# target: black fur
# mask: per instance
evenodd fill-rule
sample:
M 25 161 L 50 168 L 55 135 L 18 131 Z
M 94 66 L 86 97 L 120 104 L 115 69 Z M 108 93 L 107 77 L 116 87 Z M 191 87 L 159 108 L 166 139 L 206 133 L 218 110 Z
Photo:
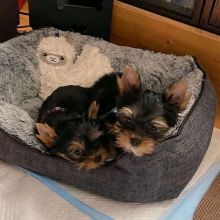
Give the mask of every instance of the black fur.
M 60 87 L 53 92 L 43 103 L 39 111 L 39 113 L 38 122 L 45 123 L 46 123 L 51 126 L 55 127 L 60 123 L 63 121 L 68 120 L 78 120 L 84 116 L 84 114 L 87 114 L 88 108 L 90 104 L 90 99 L 88 89 L 83 87 L 71 85 L 67 86 Z M 59 107 L 61 109 L 60 111 L 55 109 Z
M 105 140 L 104 134 L 95 140 L 91 140 L 89 137 L 91 129 L 95 129 L 95 130 L 99 131 L 99 125 L 95 122 L 86 122 L 76 123 L 72 121 L 65 121 L 58 125 L 56 129 L 56 134 L 57 132 L 58 137 L 55 144 L 53 148 L 49 149 L 49 153 L 56 155 L 59 151 L 59 153 L 63 153 L 72 160 L 76 160 L 76 156 L 74 159 L 74 152 L 69 152 L 68 149 L 70 145 L 71 141 L 78 140 L 82 140 L 85 144 L 85 150 L 81 151 L 78 160 L 79 161 L 83 160 L 84 158 L 89 156 L 95 153 L 96 151 L 104 146 Z
M 81 153 L 79 159 L 83 160 L 86 157 L 92 155 L 101 148 L 105 148 L 110 154 L 109 142 L 111 141 L 110 135 L 104 133 L 106 132 L 105 122 L 108 120 L 112 121 L 112 116 L 105 114 L 114 108 L 116 103 L 116 97 L 119 92 L 117 85 L 117 75 L 114 73 L 104 76 L 94 84 L 91 88 L 87 88 L 71 85 L 57 88 L 44 102 L 39 112 L 38 122 L 47 124 L 55 129 L 57 137 L 53 147 L 48 149 L 48 153 L 55 155 L 58 153 L 62 153 L 72 160 L 77 160 L 74 157 L 74 152 L 68 150 L 71 142 L 76 139 L 83 141 L 85 145 L 85 149 Z M 95 99 L 100 106 L 98 114 L 101 116 L 99 120 L 94 120 L 92 121 L 88 119 L 88 111 L 90 105 Z M 89 136 L 92 129 L 98 132 L 103 131 L 103 134 L 95 140 L 91 140 Z
M 118 72 L 119 73 L 112 73 L 104 76 L 97 81 L 90 89 L 91 98 L 92 100 L 96 100 L 99 105 L 100 105 L 99 114 L 98 112 L 99 116 L 102 115 L 103 115 L 109 112 L 114 108 L 116 107 L 116 103 L 117 97 L 119 94 L 119 90 L 117 82 L 117 76 L 121 76 L 123 74 Z
M 43 103 L 39 111 L 39 116 L 37 121 L 42 123 L 46 123 L 49 125 L 54 126 L 59 122 L 65 120 L 71 120 L 88 113 L 88 109 L 92 101 L 96 101 L 100 105 L 98 115 L 100 116 L 105 114 L 112 110 L 116 105 L 116 99 L 119 94 L 119 91 L 117 83 L 117 74 L 121 76 L 121 73 L 112 73 L 107 75 L 106 75 L 99 79 L 92 87 L 88 88 L 77 86 L 72 85 L 60 87 L 53 92 Z M 58 107 L 65 111 L 58 111 L 54 110 Z

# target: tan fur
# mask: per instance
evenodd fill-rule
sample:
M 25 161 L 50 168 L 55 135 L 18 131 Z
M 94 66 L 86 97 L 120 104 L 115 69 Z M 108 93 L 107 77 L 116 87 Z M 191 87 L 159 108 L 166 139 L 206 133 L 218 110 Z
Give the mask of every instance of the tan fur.
M 71 162 L 71 159 L 69 158 L 63 153 L 58 152 L 56 155 L 59 157 L 68 161 Z
M 118 135 L 117 133 L 116 142 L 117 146 L 121 148 L 125 151 L 133 153 L 136 156 L 142 156 L 146 154 L 152 154 L 154 150 L 155 142 L 155 141 L 150 138 L 140 137 L 139 137 L 142 141 L 139 146 L 135 146 L 135 147 L 130 143 L 130 139 L 134 137 L 136 137 L 133 133 L 125 130 L 122 130 Z
M 37 138 L 43 143 L 45 147 L 49 148 L 53 147 L 54 144 L 57 137 L 57 135 L 54 129 L 47 125 L 48 124 L 36 123 L 36 128 L 39 134 L 36 135 Z
M 128 117 L 132 117 L 133 113 L 133 112 L 130 108 L 126 107 L 122 107 L 119 111 L 118 114 L 122 114 Z
M 107 149 L 102 148 L 100 149 L 96 152 L 95 153 L 95 154 L 89 157 L 85 160 L 84 161 L 79 163 L 78 169 L 80 170 L 81 169 L 89 170 L 97 168 L 104 164 L 104 163 L 109 156 L 109 153 L 105 150 Z M 97 156 L 101 156 L 101 161 L 97 162 L 95 160 Z
M 117 77 L 117 81 L 120 93 L 121 94 L 126 93 L 124 92 L 128 91 L 133 88 L 139 88 L 141 85 L 141 81 L 140 76 L 132 67 L 128 66 L 126 66 L 122 76 L 121 78 L 119 77 Z
M 158 118 L 152 120 L 152 124 L 156 127 L 159 128 L 163 128 L 168 130 L 170 128 L 164 118 L 160 117 L 156 117 Z
M 99 106 L 96 101 L 93 101 L 89 107 L 88 114 L 88 118 L 91 119 L 97 119 L 98 116 Z
M 69 143 L 69 147 L 68 148 L 69 150 L 74 149 L 75 150 L 79 149 L 80 150 L 84 150 L 85 149 L 85 145 L 84 142 L 79 139 L 80 140 L 76 140 Z
M 191 96 L 191 95 L 188 91 L 188 84 L 187 82 L 179 81 L 170 85 L 169 88 L 166 89 L 165 94 L 166 98 L 168 99 L 170 103 L 175 105 L 178 109 L 180 112 L 186 109 L 187 106 L 190 100 Z
M 116 135 L 120 133 L 121 131 L 120 123 L 117 121 L 117 122 L 113 124 L 109 123 L 106 123 L 106 125 L 108 129 L 109 130 L 107 130 L 109 134 L 111 134 Z

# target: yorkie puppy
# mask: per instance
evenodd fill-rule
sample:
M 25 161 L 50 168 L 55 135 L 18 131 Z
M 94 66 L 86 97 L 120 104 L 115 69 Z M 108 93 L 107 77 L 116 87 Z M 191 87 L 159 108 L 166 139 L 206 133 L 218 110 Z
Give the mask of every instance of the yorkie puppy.
M 88 118 L 81 121 L 76 122 L 75 120 L 65 120 L 57 124 L 55 128 L 50 127 L 46 124 L 37 123 L 36 126 L 39 134 L 37 136 L 41 141 L 48 149 L 48 152 L 53 155 L 56 155 L 66 160 L 73 162 L 75 167 L 79 169 L 91 170 L 99 167 L 104 164 L 106 160 L 113 159 L 116 155 L 117 152 L 115 148 L 111 146 L 109 141 L 102 130 L 100 124 L 97 120 L 98 108 L 99 108 L 95 101 L 89 106 Z
M 184 110 L 188 103 L 190 96 L 187 92 L 187 83 L 183 82 L 178 82 L 174 83 L 162 94 L 147 90 L 143 92 L 141 90 L 141 83 L 139 74 L 130 68 L 129 68 L 127 74 L 122 76 L 119 82 L 120 95 L 117 100 L 117 107 L 118 111 L 116 115 L 117 120 L 109 132 L 115 133 L 116 145 L 127 152 L 131 152 L 136 156 L 142 156 L 146 154 L 153 154 L 155 144 L 164 138 L 168 130 L 176 124 L 178 117 L 178 112 Z

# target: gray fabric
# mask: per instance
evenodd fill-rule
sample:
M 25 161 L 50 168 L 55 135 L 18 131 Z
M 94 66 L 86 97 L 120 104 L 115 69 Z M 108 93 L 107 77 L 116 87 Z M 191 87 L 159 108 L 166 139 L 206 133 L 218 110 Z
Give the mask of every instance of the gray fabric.
M 7 162 L 16 164 L 23 167 L 58 180 L 71 184 L 79 188 L 104 196 L 117 200 L 129 202 L 154 202 L 173 198 L 177 196 L 193 176 L 199 165 L 209 145 L 213 128 L 215 113 L 216 102 L 214 90 L 207 78 L 201 96 L 187 120 L 182 127 L 180 134 L 157 145 L 155 154 L 139 158 L 131 155 L 127 154 L 122 157 L 115 163 L 111 165 L 87 172 L 85 171 L 74 171 L 70 163 L 60 159 L 42 153 L 32 148 L 27 147 L 26 145 L 11 137 L 0 129 L 0 139 L 5 141 L 1 143 L 0 150 L 0 159 Z
M 188 81 L 192 98 L 188 108 L 180 115 L 176 127 L 172 128 L 167 135 L 172 137 L 157 145 L 155 154 L 139 158 L 126 154 L 115 163 L 89 172 L 81 171 L 74 171 L 71 164 L 61 159 L 42 154 L 44 148 L 36 139 L 34 132 L 34 119 L 36 120 L 39 106 L 42 102 L 38 95 L 40 86 L 40 79 L 36 51 L 39 40 L 42 36 L 49 36 L 59 32 L 61 36 L 67 33 L 54 29 L 45 29 L 35 31 L 25 36 L 21 36 L 0 45 L 0 137 L 1 141 L 0 152 L 0 159 L 16 164 L 92 192 L 121 201 L 140 202 L 149 202 L 167 199 L 177 196 L 193 175 L 201 161 L 208 147 L 213 127 L 215 110 L 215 96 L 210 81 L 206 78 L 204 90 L 198 100 L 201 88 L 203 74 L 199 69 L 191 56 L 179 56 L 156 53 L 151 51 L 117 46 L 99 39 L 71 32 L 77 54 L 80 55 L 83 45 L 88 44 L 98 47 L 102 53 L 108 57 L 114 71 L 122 71 L 126 64 L 132 65 L 140 74 L 144 87 L 161 93 L 169 84 L 176 80 L 184 80 Z M 194 104 L 197 99 L 198 103 Z
M 39 109 L 42 103 L 42 99 L 38 97 L 34 97 L 34 98 L 27 99 L 23 101 L 20 105 L 21 108 L 29 114 L 31 118 L 35 121 L 37 120 L 38 116 Z
M 83 45 L 88 44 L 98 47 L 102 54 L 106 55 L 109 59 L 112 67 L 114 71 L 123 71 L 126 64 L 131 65 L 141 76 L 142 83 L 144 89 L 150 89 L 159 92 L 163 92 L 166 87 L 176 80 L 181 80 L 188 81 L 189 85 L 189 89 L 192 95 L 191 101 L 187 109 L 179 115 L 179 120 L 175 127 L 168 132 L 167 136 L 177 133 L 179 127 L 186 116 L 197 97 L 201 87 L 202 77 L 202 73 L 196 65 L 192 57 L 188 56 L 178 56 L 152 52 L 152 51 L 119 46 L 112 44 L 100 39 L 76 33 L 65 32 L 52 28 L 47 29 L 37 30 L 29 34 L 15 38 L 5 43 L 0 45 L 0 99 L 10 103 L 16 105 L 29 113 L 30 117 L 37 120 L 38 110 L 42 102 L 38 95 L 40 86 L 40 76 L 36 52 L 39 41 L 42 37 L 53 36 L 58 33 L 61 36 L 71 36 L 74 43 L 74 47 L 78 57 L 82 51 Z M 6 129 L 10 134 L 15 135 L 14 130 L 13 123 L 21 124 L 17 128 L 26 126 L 19 120 L 9 123 L 5 123 L 8 127 Z M 35 136 L 32 129 L 28 131 L 33 135 L 25 136 L 21 139 L 26 143 L 35 142 Z M 9 119 L 3 115 L 0 115 L 0 119 L 4 125 L 4 121 Z M 31 128 L 30 119 L 27 123 L 27 128 Z M 38 149 L 42 148 L 37 145 L 32 145 Z M 13 111 L 18 110 L 15 107 Z
M 18 49 L 8 42 L 0 45 L 0 99 L 16 105 L 22 101 L 29 98 L 36 96 L 38 93 L 40 84 L 39 81 L 39 76 L 37 73 L 36 67 L 32 61 L 29 52 L 25 51 L 19 51 Z M 19 41 L 16 43 L 19 45 Z
M 3 101 L 0 101 L 0 116 L 1 114 L 0 121 L 0 127 L 6 131 L 7 132 L 12 134 L 26 143 L 30 146 L 38 149 L 39 150 L 44 151 L 44 147 L 42 145 L 36 138 L 33 134 L 34 132 L 35 124 L 34 120 L 30 117 L 28 113 L 21 109 L 13 105 Z

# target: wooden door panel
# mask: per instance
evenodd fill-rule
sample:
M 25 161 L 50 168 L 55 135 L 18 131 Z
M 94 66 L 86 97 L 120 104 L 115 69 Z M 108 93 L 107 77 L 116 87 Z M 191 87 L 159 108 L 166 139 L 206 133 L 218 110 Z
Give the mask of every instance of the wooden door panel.
M 200 20 L 199 25 L 201 27 L 205 29 L 215 33 L 220 34 L 220 0 L 206 0 L 204 5 Z
M 210 22 L 209 20 L 210 25 L 213 25 L 215 27 L 220 28 L 220 0 L 216 0 L 214 4 L 213 10 L 211 11 Z

